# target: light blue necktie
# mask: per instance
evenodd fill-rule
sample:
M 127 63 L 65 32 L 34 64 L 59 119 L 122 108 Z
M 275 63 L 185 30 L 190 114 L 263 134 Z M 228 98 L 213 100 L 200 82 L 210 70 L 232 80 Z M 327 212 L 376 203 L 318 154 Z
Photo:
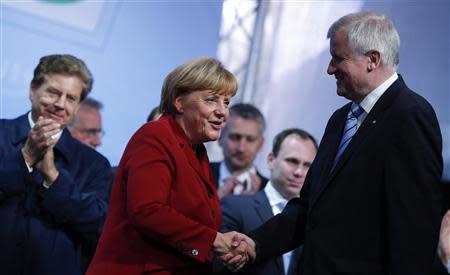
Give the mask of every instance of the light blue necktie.
M 357 130 L 357 126 L 358 118 L 364 111 L 358 104 L 354 103 L 353 103 L 349 112 L 347 116 L 347 118 L 343 134 L 336 157 L 333 164 L 333 168 L 330 170 L 332 171 L 343 153 L 353 137 Z

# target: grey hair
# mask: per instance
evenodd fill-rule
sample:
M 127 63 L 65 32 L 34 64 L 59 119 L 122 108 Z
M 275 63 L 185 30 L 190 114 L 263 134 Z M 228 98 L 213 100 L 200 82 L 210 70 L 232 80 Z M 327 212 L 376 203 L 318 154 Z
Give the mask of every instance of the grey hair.
M 103 104 L 99 101 L 90 97 L 88 97 L 83 100 L 82 100 L 80 104 L 80 108 L 88 108 L 95 109 L 99 111 L 103 108 Z
M 395 68 L 399 65 L 399 60 L 400 37 L 392 21 L 386 16 L 368 12 L 361 12 L 345 15 L 332 24 L 327 33 L 327 38 L 333 39 L 337 32 L 343 31 L 347 33 L 348 44 L 351 49 L 357 53 L 363 55 L 373 50 L 378 50 L 381 54 L 381 62 L 383 66 L 387 66 Z
M 99 101 L 90 97 L 86 97 L 80 102 L 79 109 L 83 108 L 88 109 L 94 109 L 98 111 L 99 113 L 102 108 L 103 108 L 103 104 Z M 69 128 L 74 127 L 79 118 L 76 114 L 69 124 Z

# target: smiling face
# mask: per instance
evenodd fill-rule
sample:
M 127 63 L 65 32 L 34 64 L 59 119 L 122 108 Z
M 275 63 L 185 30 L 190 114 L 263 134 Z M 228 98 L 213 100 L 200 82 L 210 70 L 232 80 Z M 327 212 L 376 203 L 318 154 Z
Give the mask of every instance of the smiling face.
M 286 137 L 281 144 L 281 146 L 277 156 L 274 155 L 273 152 L 268 155 L 268 164 L 271 175 L 270 179 L 274 187 L 284 198 L 289 199 L 299 196 L 300 191 L 303 185 L 307 173 L 315 157 L 317 151 L 315 145 L 310 139 L 304 139 L 294 133 Z
M 351 100 L 359 103 L 370 91 L 368 89 L 367 68 L 369 59 L 367 56 L 355 53 L 348 44 L 346 31 L 338 31 L 332 39 L 330 39 L 330 53 L 332 57 L 327 70 L 327 73 L 336 77 L 337 94 Z
M 230 102 L 230 97 L 210 90 L 204 90 L 202 91 L 194 91 L 177 97 L 175 101 L 174 105 L 178 113 L 176 116 L 177 121 L 183 129 L 191 144 L 193 146 L 209 141 L 217 140 L 220 137 L 221 131 L 224 126 L 229 114 L 228 106 Z
M 40 116 L 51 119 L 60 124 L 63 129 L 73 118 L 78 108 L 82 91 L 82 86 L 80 78 L 76 76 L 67 76 L 59 74 L 52 74 L 47 76 L 45 81 L 38 87 L 31 87 L 29 97 L 32 104 L 32 117 L 35 122 L 38 118 Z

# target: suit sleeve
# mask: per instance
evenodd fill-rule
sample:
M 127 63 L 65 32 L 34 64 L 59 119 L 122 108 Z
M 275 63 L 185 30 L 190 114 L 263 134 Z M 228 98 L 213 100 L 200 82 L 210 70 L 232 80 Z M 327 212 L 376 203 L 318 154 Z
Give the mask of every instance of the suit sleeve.
M 307 204 L 306 200 L 298 198 L 293 198 L 289 202 L 281 213 L 271 218 L 257 229 L 251 232 L 249 235 L 256 243 L 257 261 L 262 261 L 277 256 L 279 256 L 288 251 L 292 250 L 300 245 L 303 239 L 305 229 L 306 219 Z
M 240 211 L 241 207 L 237 199 L 234 198 L 234 196 L 226 196 L 221 200 L 222 214 L 222 221 L 221 232 L 226 233 L 224 232 L 234 231 L 243 232 L 243 223 L 242 225 L 243 219 L 242 212 Z
M 400 117 L 392 145 L 387 151 L 387 160 L 385 164 L 385 207 L 387 223 L 388 265 L 392 275 L 412 274 L 431 274 L 431 267 L 436 251 L 439 230 L 441 205 L 440 180 L 442 173 L 441 137 L 438 123 L 434 113 L 430 107 L 426 109 L 422 106 L 403 113 Z
M 14 148 L 0 148 L 0 203 L 4 200 L 10 197 L 19 195 L 26 192 L 25 183 L 25 179 L 30 176 L 27 168 L 20 149 Z
M 127 173 L 127 210 L 131 223 L 146 237 L 155 242 L 170 246 L 199 261 L 212 260 L 211 250 L 217 231 L 196 221 L 172 207 L 169 201 L 172 192 L 176 192 L 173 180 L 176 169 L 173 158 L 167 146 L 168 140 L 162 140 L 164 134 L 153 132 L 141 132 L 130 147 L 130 157 L 126 165 Z M 185 184 L 191 184 L 193 179 L 186 179 Z
M 47 211 L 53 218 L 56 223 L 64 226 L 69 230 L 74 232 L 87 240 L 95 240 L 101 231 L 107 211 L 108 193 L 112 178 L 111 167 L 108 161 L 102 157 L 93 160 L 90 167 L 86 168 L 85 177 L 85 182 L 76 181 L 67 168 L 57 165 L 60 174 L 57 179 L 48 190 L 40 193 L 41 197 L 41 207 Z M 37 183 L 41 186 L 41 180 Z

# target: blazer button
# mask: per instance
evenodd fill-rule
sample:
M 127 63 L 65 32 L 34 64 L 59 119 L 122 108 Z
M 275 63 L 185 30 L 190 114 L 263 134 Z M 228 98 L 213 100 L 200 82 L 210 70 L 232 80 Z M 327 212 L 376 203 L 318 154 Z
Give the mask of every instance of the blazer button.
M 212 191 L 208 189 L 208 197 L 211 198 L 213 197 L 213 192 Z
M 193 256 L 197 256 L 199 253 L 197 249 L 192 249 L 191 253 Z

